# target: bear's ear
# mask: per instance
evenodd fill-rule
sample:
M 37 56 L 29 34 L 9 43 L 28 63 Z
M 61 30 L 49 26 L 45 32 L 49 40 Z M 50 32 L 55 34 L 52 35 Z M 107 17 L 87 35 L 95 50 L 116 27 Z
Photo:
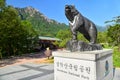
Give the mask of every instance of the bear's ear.
M 75 8 L 75 6 L 76 5 L 72 4 L 72 7 Z

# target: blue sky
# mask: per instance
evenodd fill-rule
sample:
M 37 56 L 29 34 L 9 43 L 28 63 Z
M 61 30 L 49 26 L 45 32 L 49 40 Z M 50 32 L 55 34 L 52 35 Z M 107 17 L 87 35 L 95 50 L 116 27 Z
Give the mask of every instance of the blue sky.
M 96 24 L 101 26 L 105 26 L 107 24 L 104 24 L 105 21 L 113 19 L 113 17 L 120 16 L 120 0 L 6 0 L 8 5 L 13 5 L 11 6 L 17 7 L 24 8 L 22 7 L 32 6 L 32 7 L 37 9 L 38 10 L 46 16 L 51 19 L 58 20 L 56 21 L 68 24 L 68 21 L 65 16 L 64 8 L 66 4 L 74 4 L 77 9 L 82 15 L 86 17 L 92 21 Z

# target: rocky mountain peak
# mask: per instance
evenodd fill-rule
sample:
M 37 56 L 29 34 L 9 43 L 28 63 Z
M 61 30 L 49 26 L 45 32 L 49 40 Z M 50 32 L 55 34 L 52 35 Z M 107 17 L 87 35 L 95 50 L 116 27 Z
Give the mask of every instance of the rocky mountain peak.
M 54 20 L 50 19 L 46 16 L 40 12 L 38 12 L 40 11 L 30 6 L 27 7 L 23 8 L 17 8 L 18 11 L 20 15 L 25 15 L 23 14 L 28 15 L 26 14 L 30 15 L 26 17 L 36 17 L 37 15 L 37 18 L 42 18 L 46 21 L 50 23 L 56 22 L 55 23 L 59 24 L 60 23 Z

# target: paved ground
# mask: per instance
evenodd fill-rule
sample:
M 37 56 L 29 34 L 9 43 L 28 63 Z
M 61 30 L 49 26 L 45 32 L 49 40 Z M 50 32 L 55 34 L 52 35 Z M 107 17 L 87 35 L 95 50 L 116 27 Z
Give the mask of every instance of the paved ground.
M 29 63 L 23 63 L 25 64 L 15 65 L 9 66 L 0 68 L 0 80 L 54 80 L 54 75 L 53 64 L 43 64 Z M 120 69 L 117 68 L 115 71 L 115 76 L 114 80 L 120 80 Z
M 54 75 L 53 64 L 36 64 L 30 63 L 27 63 L 19 65 L 14 66 L 16 65 L 6 67 L 0 68 L 0 80 L 54 80 L 54 76 L 53 78 Z
M 115 73 L 115 75 L 114 80 L 120 80 L 120 68 L 116 68 Z

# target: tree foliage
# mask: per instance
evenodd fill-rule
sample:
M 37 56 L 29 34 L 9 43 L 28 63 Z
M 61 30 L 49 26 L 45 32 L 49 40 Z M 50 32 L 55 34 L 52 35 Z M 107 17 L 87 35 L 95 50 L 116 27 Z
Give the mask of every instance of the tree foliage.
M 103 32 L 98 32 L 97 41 L 97 43 L 107 43 L 108 41 L 107 36 L 107 32 L 105 31 Z
M 107 35 L 110 39 L 109 38 L 109 43 L 112 43 L 114 45 L 118 45 L 116 46 L 120 45 L 120 24 L 116 24 L 109 26 Z
M 7 0 L 0 0 L 0 10 L 4 8 L 6 3 L 4 2 Z
M 27 50 L 29 50 L 31 46 L 29 46 L 33 43 L 32 40 L 36 35 L 35 31 L 32 29 L 31 24 L 27 21 L 21 21 L 21 20 L 18 16 L 18 11 L 17 13 L 16 9 L 11 6 L 4 6 L 4 8 L 1 8 L 0 15 L 0 50 L 1 56 L 8 56 L 24 53 L 29 51 Z
M 72 37 L 72 35 L 69 29 L 65 29 L 67 30 L 61 30 L 57 33 L 56 37 L 62 40 L 60 41 L 62 42 L 55 43 L 58 45 L 60 46 L 58 47 L 65 47 L 68 40 L 70 40 Z
M 109 43 L 113 44 L 111 45 L 116 45 L 116 46 L 120 45 L 120 16 L 115 17 L 113 20 L 109 21 L 106 22 L 112 22 L 113 24 L 109 26 L 107 32 L 108 30 L 107 35 L 109 38 Z

